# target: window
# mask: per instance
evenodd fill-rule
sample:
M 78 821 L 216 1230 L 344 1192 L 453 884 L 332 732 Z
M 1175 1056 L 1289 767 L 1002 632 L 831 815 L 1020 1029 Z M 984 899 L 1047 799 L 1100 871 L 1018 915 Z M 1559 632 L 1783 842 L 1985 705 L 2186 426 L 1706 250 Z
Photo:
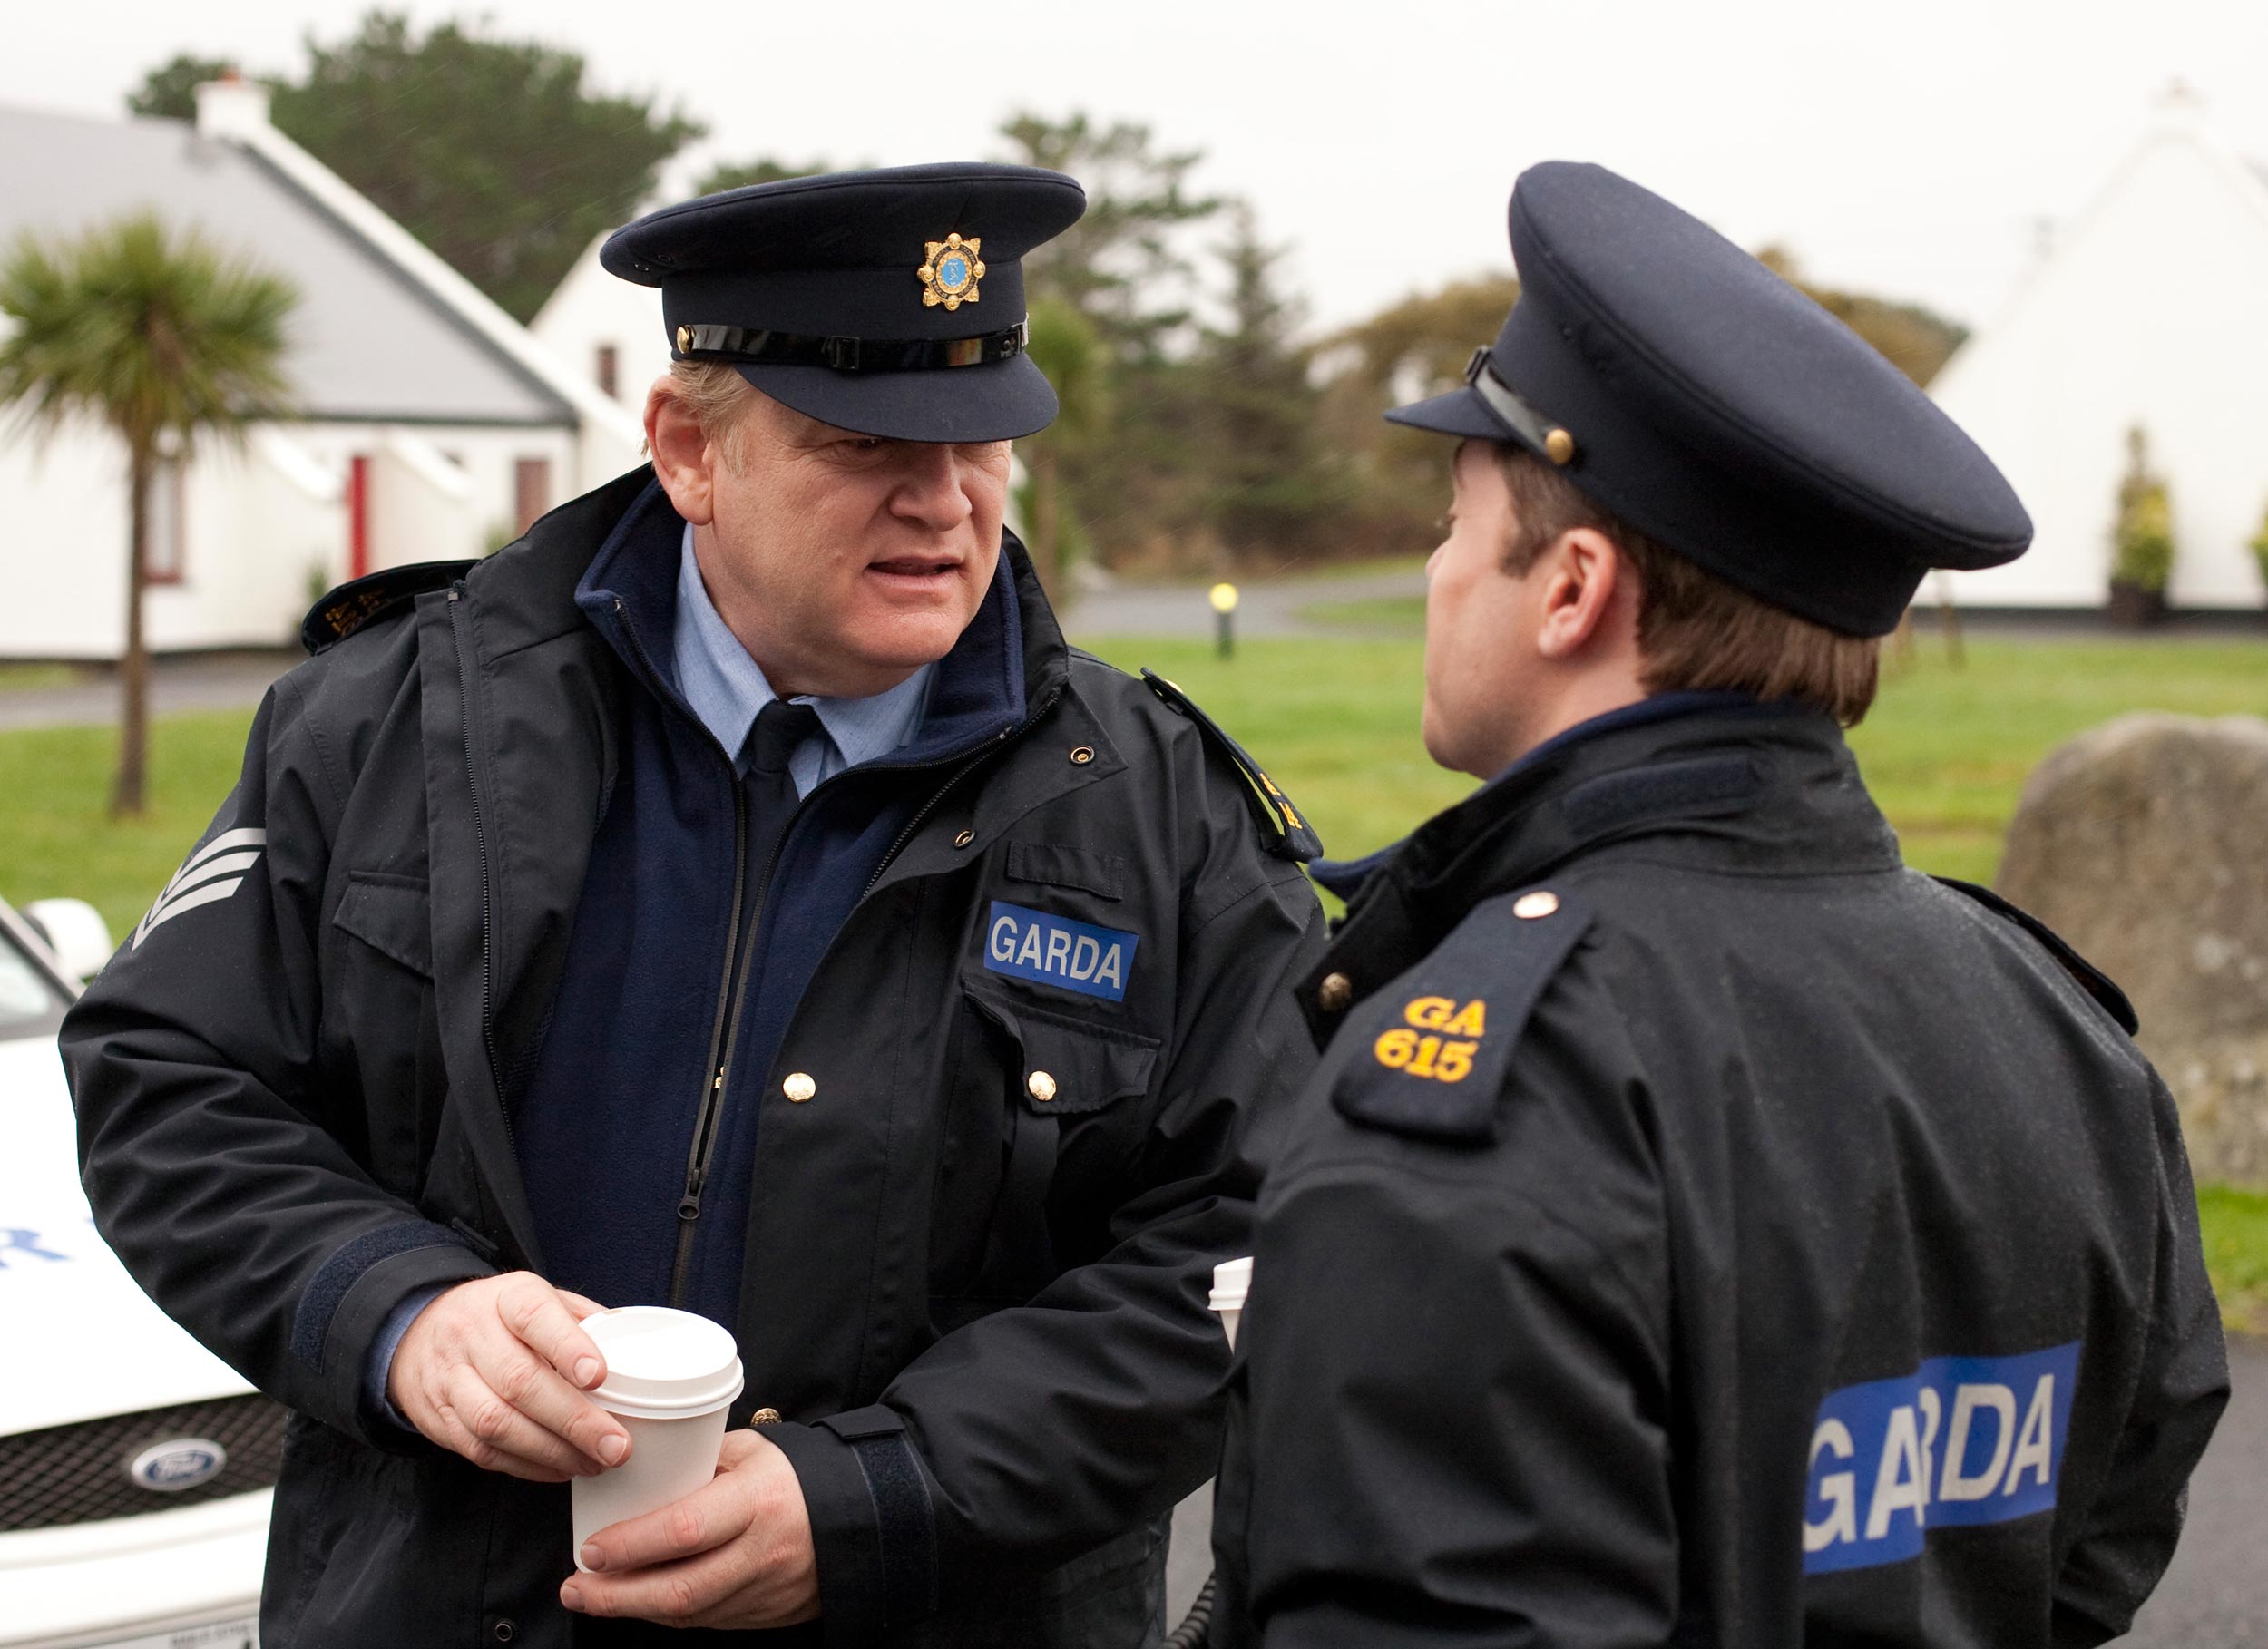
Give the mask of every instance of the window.
M 595 377 L 602 392 L 611 396 L 618 396 L 618 356 L 616 345 L 603 343 L 596 347 Z
M 160 458 L 151 479 L 148 501 L 148 542 L 146 574 L 149 583 L 171 585 L 181 583 L 185 573 L 186 465 L 179 459 Z

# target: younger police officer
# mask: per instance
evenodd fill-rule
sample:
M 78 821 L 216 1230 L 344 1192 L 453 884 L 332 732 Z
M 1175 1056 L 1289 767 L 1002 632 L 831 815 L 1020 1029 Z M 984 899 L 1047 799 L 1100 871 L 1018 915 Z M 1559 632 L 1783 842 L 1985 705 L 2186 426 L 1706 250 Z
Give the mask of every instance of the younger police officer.
M 1876 652 L 1929 568 L 2004 562 L 2028 542 L 2028 520 L 1987 460 L 1892 367 L 1815 306 L 1694 219 L 1600 168 L 1552 163 L 1523 175 L 1510 209 L 1522 298 L 1461 389 L 1393 415 L 1456 437 L 1454 525 L 1430 568 L 1424 738 L 1436 759 L 1493 781 L 1373 864 L 1344 869 L 1349 917 L 1300 993 L 1325 1059 L 1266 1190 L 1242 1346 L 1249 1394 L 1233 1423 L 1216 1517 L 1227 1641 L 1286 1645 L 2076 1644 L 2120 1634 L 2172 1554 L 2188 1478 L 2226 1397 L 2225 1367 L 2174 1107 L 2132 1042 L 2124 999 L 2053 936 L 1986 892 L 1909 872 L 1841 737 L 1872 697 Z
M 964 164 L 798 180 L 690 202 L 624 229 L 604 252 L 614 272 L 660 288 L 677 363 L 646 405 L 653 464 L 562 507 L 489 561 L 382 573 L 324 602 L 308 623 L 316 657 L 280 681 L 258 715 L 240 783 L 185 868 L 72 1016 L 65 1033 L 91 1198 L 104 1234 L 164 1307 L 293 1413 L 276 1497 L 261 1634 L 274 1647 L 624 1642 L 617 1615 L 843 1644 L 1138 1645 L 1160 1631 L 1163 1517 L 1213 1461 L 1226 1352 L 1203 1293 L 1214 1261 L 1247 1251 L 1256 1141 L 1313 1059 L 1287 987 L 1320 947 L 1305 831 L 1190 707 L 1069 649 L 1002 516 L 1012 439 L 1046 425 L 1055 396 L 1026 355 L 1021 256 L 1079 217 L 1080 188 L 1054 172 Z M 601 1532 L 572 1565 L 564 1480 L 621 1458 L 628 1438 L 587 1396 L 604 1371 L 579 1322 L 594 1302 L 682 1305 L 734 1328 L 748 1376 L 719 1477 L 672 1510 Z

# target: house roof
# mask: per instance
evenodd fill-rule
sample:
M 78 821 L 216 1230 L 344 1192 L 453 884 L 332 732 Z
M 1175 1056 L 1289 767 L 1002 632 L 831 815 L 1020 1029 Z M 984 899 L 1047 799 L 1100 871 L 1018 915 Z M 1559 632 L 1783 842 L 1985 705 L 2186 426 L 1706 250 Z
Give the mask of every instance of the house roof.
M 466 321 L 459 310 L 254 148 L 199 135 L 188 123 L 143 118 L 114 122 L 0 106 L 0 248 L 24 235 L 66 236 L 143 208 L 155 209 L 170 224 L 195 227 L 211 244 L 293 280 L 298 290 L 286 365 L 301 417 L 322 420 L 574 426 L 578 415 L 564 398 Z

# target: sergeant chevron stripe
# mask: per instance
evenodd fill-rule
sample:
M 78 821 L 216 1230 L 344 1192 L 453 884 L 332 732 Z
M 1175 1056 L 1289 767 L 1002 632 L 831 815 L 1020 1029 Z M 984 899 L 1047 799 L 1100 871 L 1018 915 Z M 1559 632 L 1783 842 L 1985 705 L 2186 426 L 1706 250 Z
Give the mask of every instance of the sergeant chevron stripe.
M 244 876 L 259 859 L 267 838 L 265 828 L 249 827 L 226 831 L 192 854 L 164 888 L 134 932 L 132 945 L 136 948 L 157 925 L 182 912 L 228 897 L 240 886 Z

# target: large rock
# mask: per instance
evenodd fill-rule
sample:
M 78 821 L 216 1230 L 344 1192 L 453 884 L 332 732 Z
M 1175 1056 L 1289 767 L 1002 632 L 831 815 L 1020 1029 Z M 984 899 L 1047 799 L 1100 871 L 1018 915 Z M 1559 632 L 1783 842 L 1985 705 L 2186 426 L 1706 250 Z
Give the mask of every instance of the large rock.
M 2268 1186 L 2268 722 L 2249 716 L 2207 719 L 2136 713 L 2081 736 L 2052 752 L 2028 780 L 2009 832 L 1998 890 L 2051 925 L 2126 990 L 2142 1021 L 2139 1040 L 2175 1091 L 2197 1177 Z

